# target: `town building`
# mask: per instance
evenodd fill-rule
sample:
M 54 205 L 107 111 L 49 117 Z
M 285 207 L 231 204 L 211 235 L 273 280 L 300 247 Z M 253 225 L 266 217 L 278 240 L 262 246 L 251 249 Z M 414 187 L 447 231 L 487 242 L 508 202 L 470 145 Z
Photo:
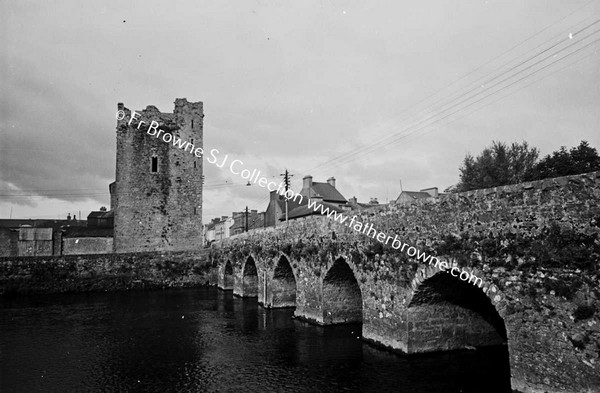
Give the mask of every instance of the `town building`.
M 61 220 L 31 219 L 0 219 L 0 256 L 54 256 L 62 255 L 62 236 L 64 228 L 81 228 L 87 225 L 86 220 L 77 220 L 76 217 L 69 214 L 66 219 Z
M 336 189 L 336 178 L 330 177 L 325 183 L 321 182 L 314 182 L 312 176 L 308 175 L 303 178 L 303 186 L 299 194 L 303 197 L 301 202 L 290 208 L 289 204 L 292 200 L 288 201 L 288 219 L 293 220 L 314 215 L 321 215 L 321 207 L 317 210 L 309 206 L 309 202 L 322 206 L 323 210 L 328 209 L 329 212 L 341 213 L 350 209 L 347 199 Z M 279 217 L 280 221 L 285 220 L 285 214 Z
M 432 187 L 416 191 L 402 191 L 395 201 L 395 204 L 401 205 L 405 205 L 410 204 L 418 200 L 423 199 L 436 199 L 443 195 L 439 193 L 437 187 Z
M 313 176 L 308 175 L 303 178 L 303 186 L 300 193 L 304 198 L 304 200 L 308 200 L 312 198 L 322 198 L 323 202 L 337 205 L 341 208 L 345 207 L 348 201 L 343 196 L 336 188 L 336 180 L 334 177 L 330 177 L 325 183 L 321 182 L 313 182 Z
M 249 210 L 251 211 L 233 212 L 232 217 L 234 222 L 230 229 L 230 236 L 236 235 L 245 232 L 265 227 L 265 218 L 266 212 L 262 212 L 260 213 L 256 210 Z
M 286 203 L 288 213 L 295 208 L 299 207 L 301 205 L 299 202 L 299 198 L 293 198 L 286 201 L 286 198 L 282 195 L 278 194 L 277 191 L 271 191 L 269 203 L 265 212 L 264 227 L 275 227 L 279 225 L 279 220 L 285 220 L 286 208 Z
M 233 217 L 223 216 L 219 218 L 213 218 L 210 223 L 206 224 L 204 228 L 204 238 L 205 246 L 209 245 L 216 241 L 221 241 L 231 236 L 230 230 L 234 223 Z
M 99 211 L 92 211 L 87 217 L 87 225 L 62 228 L 62 255 L 95 254 L 104 254 L 113 252 L 114 226 L 114 211 L 107 211 L 105 208 Z
M 375 207 L 384 206 L 386 206 L 386 204 L 381 204 L 379 203 L 377 198 L 370 198 L 370 200 L 368 203 L 364 203 L 358 202 L 357 198 L 354 196 L 348 200 L 348 206 L 349 204 L 351 210 L 363 210 Z

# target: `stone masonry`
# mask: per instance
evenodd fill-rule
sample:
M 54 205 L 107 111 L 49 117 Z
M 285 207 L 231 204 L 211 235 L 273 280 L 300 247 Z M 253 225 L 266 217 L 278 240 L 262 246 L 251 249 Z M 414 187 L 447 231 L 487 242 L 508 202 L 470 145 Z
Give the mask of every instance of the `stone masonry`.
M 442 199 L 418 202 L 414 205 L 383 207 L 348 213 L 390 235 L 397 235 L 401 240 L 468 270 L 484 280 L 481 288 L 461 280 L 336 222 L 322 216 L 293 221 L 287 226 L 244 234 L 215 245 L 210 256 L 219 287 L 233 290 L 238 296 L 255 296 L 264 307 L 278 307 L 277 300 L 284 291 L 288 306 L 294 298 L 296 316 L 322 325 L 362 321 L 362 338 L 372 343 L 409 354 L 493 345 L 508 345 L 512 389 L 522 392 L 600 392 L 600 317 L 598 313 L 600 293 L 598 270 L 600 258 L 600 171 L 586 174 L 450 195 Z M 292 272 L 282 290 L 281 273 L 288 265 Z
M 115 211 L 114 227 L 114 252 L 179 251 L 198 249 L 202 248 L 202 159 L 191 152 L 189 147 L 185 150 L 174 145 L 172 140 L 167 142 L 163 137 L 168 132 L 175 139 L 181 139 L 194 145 L 194 149 L 203 147 L 203 102 L 190 103 L 184 98 L 176 99 L 173 113 L 163 113 L 153 106 L 149 106 L 131 120 L 132 112 L 119 102 L 118 109 L 126 112 L 125 119 L 117 121 L 116 183 L 111 186 L 111 209 Z M 158 138 L 146 132 L 153 121 L 159 122 L 158 129 L 164 131 Z

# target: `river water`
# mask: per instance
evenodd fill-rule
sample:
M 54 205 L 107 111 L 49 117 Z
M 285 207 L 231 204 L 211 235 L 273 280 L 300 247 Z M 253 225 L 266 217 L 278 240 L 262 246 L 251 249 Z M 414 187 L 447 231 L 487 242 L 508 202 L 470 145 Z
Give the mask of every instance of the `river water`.
M 292 319 L 293 309 L 266 310 L 257 305 L 256 299 L 240 299 L 215 288 L 177 290 L 34 296 L 0 299 L 0 392 L 355 392 L 440 392 L 510 392 L 507 351 L 505 347 L 480 350 L 406 357 L 374 348 L 359 339 L 360 325 L 320 327 Z

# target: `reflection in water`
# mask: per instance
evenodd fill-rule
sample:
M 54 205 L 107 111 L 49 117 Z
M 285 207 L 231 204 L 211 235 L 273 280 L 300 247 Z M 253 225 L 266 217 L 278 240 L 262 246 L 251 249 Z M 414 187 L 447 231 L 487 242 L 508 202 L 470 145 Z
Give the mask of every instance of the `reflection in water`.
M 129 391 L 168 392 L 190 391 L 197 392 L 327 392 L 350 391 L 379 392 L 509 392 L 509 374 L 506 348 L 405 357 L 379 350 L 358 340 L 360 325 L 320 327 L 292 319 L 293 309 L 264 310 L 255 300 L 234 298 L 231 291 L 222 291 L 212 288 L 179 290 L 41 296 L 0 299 L 0 392 L 94 391 L 119 392 Z

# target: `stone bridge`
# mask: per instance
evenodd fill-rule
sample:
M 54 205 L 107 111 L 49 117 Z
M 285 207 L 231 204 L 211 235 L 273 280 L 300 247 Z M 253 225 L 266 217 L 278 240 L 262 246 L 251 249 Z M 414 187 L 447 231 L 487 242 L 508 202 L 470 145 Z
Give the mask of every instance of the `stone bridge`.
M 507 346 L 512 389 L 523 392 L 600 392 L 600 334 L 598 269 L 600 254 L 600 171 L 586 174 L 450 195 L 441 199 L 404 206 L 381 207 L 347 214 L 362 222 L 436 256 L 460 270 L 446 270 L 421 261 L 324 216 L 315 216 L 273 229 L 243 234 L 213 246 L 210 257 L 219 287 L 241 297 L 254 297 L 266 308 L 295 307 L 295 316 L 322 325 L 362 322 L 362 338 L 368 342 L 408 354 L 497 345 Z M 467 282 L 453 275 L 464 269 L 482 279 L 483 283 Z

